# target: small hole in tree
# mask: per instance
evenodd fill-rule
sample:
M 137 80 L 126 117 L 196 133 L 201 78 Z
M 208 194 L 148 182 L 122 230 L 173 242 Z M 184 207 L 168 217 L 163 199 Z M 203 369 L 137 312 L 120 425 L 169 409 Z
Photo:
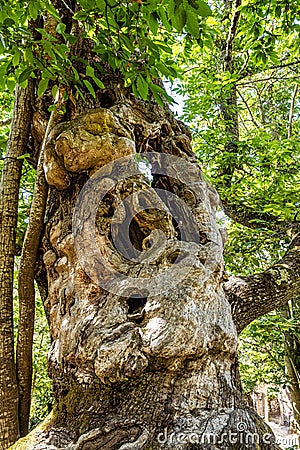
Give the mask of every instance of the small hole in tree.
M 144 313 L 144 309 L 147 301 L 147 297 L 137 297 L 134 296 L 127 298 L 126 302 L 128 307 L 128 310 L 127 315 L 129 319 L 139 323 L 143 320 Z

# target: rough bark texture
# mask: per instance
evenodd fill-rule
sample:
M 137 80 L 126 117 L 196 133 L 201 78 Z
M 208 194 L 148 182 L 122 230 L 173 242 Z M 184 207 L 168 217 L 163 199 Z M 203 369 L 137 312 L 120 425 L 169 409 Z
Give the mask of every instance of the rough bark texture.
M 15 245 L 15 232 L 17 224 L 18 210 L 18 199 L 22 165 L 22 160 L 17 159 L 26 152 L 31 120 L 31 82 L 26 90 L 17 87 L 16 97 L 11 129 L 3 168 L 0 195 L 0 353 L 1 357 L 0 362 L 0 448 L 5 449 L 17 439 L 19 434 L 18 421 L 18 394 L 14 356 L 13 313 L 13 288 Z
M 42 166 L 37 173 L 37 181 L 35 189 L 34 203 L 31 216 L 35 220 L 31 220 L 30 225 L 26 233 L 23 245 L 18 277 L 19 279 L 19 287 L 18 291 L 19 295 L 19 315 L 16 357 L 18 387 L 19 391 L 19 418 L 20 436 L 25 436 L 28 432 L 31 397 L 32 373 L 33 369 L 32 364 L 32 349 L 34 328 L 35 310 L 35 290 L 34 283 L 35 267 L 41 231 L 43 225 L 44 211 L 47 195 L 47 185 L 44 180 L 44 174 Z
M 48 188 L 43 169 L 45 143 L 48 133 L 55 124 L 57 120 L 57 114 L 53 111 L 50 116 L 41 149 L 37 167 L 35 184 L 33 198 L 30 211 L 29 223 L 25 234 L 20 262 L 18 278 L 19 311 L 18 332 L 16 354 L 17 379 L 19 394 L 19 422 L 20 436 L 24 436 L 28 433 L 31 399 L 32 376 L 33 366 L 32 349 L 34 328 L 35 310 L 35 290 L 34 281 L 39 247 L 42 233 Z
M 54 449 L 173 449 L 269 449 L 272 438 L 267 427 L 243 402 L 237 368 L 237 335 L 223 287 L 223 239 L 214 218 L 219 202 L 216 192 L 204 182 L 190 146 L 190 136 L 186 127 L 174 119 L 170 112 L 132 98 L 116 102 L 110 109 L 100 108 L 88 111 L 53 129 L 46 144 L 45 165 L 46 178 L 51 186 L 48 199 L 44 240 L 44 259 L 48 280 L 48 297 L 45 305 L 50 319 L 51 345 L 49 363 L 57 403 L 52 420 L 14 447 L 31 450 Z M 73 229 L 82 226 L 86 236 L 93 236 L 84 220 L 72 216 L 81 189 L 89 178 L 106 164 L 123 156 L 154 152 L 178 156 L 181 162 L 169 169 L 172 176 L 153 175 L 153 179 L 141 173 L 117 182 L 107 193 L 97 211 L 95 239 L 80 260 L 75 247 Z M 92 274 L 91 253 L 96 245 L 109 264 L 126 276 L 144 280 L 157 276 L 154 293 L 146 289 L 143 297 L 124 283 L 116 283 L 106 290 L 99 286 Z M 127 249 L 121 233 L 118 248 L 114 245 L 111 227 L 114 216 L 117 232 L 130 214 L 132 218 L 129 229 L 131 244 L 140 251 L 150 250 L 150 256 L 141 263 L 125 257 Z M 180 226 L 180 217 L 175 220 L 171 212 L 181 200 L 188 204 L 200 237 L 200 242 L 184 241 Z M 171 279 L 162 277 L 165 271 L 172 268 L 179 255 L 183 264 Z M 185 163 L 193 164 L 195 171 L 187 187 L 182 180 L 186 180 Z M 131 205 L 117 209 L 129 194 L 135 199 Z M 106 278 L 108 271 L 107 265 L 101 265 L 100 276 Z M 113 185 L 114 173 L 101 181 Z M 173 192 L 174 197 L 165 199 L 161 191 Z M 160 245 L 161 234 L 157 230 L 165 233 L 164 246 Z M 201 197 L 195 195 L 196 187 L 200 187 Z M 177 285 L 177 276 L 182 279 Z

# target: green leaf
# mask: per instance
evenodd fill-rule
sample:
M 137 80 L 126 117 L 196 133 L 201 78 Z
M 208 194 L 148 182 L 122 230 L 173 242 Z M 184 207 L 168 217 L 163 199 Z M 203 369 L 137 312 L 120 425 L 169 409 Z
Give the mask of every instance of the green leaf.
M 95 76 L 94 73 L 94 68 L 92 68 L 89 64 L 86 68 L 86 75 L 93 78 Z
M 29 64 L 33 65 L 34 63 L 34 58 L 33 53 L 30 47 L 27 47 L 25 51 L 25 58 L 24 58 Z
M 203 17 L 205 18 L 212 15 L 212 12 L 210 8 L 207 3 L 202 0 L 197 0 L 199 6 L 197 10 L 198 14 Z
M 48 86 L 49 80 L 48 78 L 44 79 L 41 79 L 38 86 L 38 92 L 37 90 L 38 97 L 42 96 L 46 90 Z
M 29 67 L 27 68 L 19 75 L 18 79 L 18 83 L 20 83 L 24 82 L 24 81 L 29 79 L 30 76 L 33 71 L 33 67 Z
M 101 80 L 95 76 L 94 75 L 93 80 L 95 83 L 100 89 L 104 89 L 105 87 L 105 86 Z
M 74 20 L 83 21 L 87 19 L 88 15 L 86 12 L 81 10 L 82 11 L 78 11 L 74 14 L 73 18 Z
M 63 35 L 66 29 L 66 25 L 64 23 L 60 22 L 57 26 L 56 29 L 56 31 L 58 34 L 62 34 Z
M 74 74 L 74 77 L 75 81 L 79 81 L 80 78 L 78 72 L 75 68 L 76 67 L 72 66 L 72 70 Z
M 275 64 L 276 64 L 276 65 L 280 63 L 280 59 L 277 53 L 278 52 L 273 51 L 269 51 L 268 55 L 269 55 L 270 60 Z
M 282 13 L 281 5 L 277 5 L 275 9 L 275 16 L 278 18 L 280 18 Z
M 44 37 L 46 37 L 49 42 L 55 42 L 57 40 L 54 36 L 47 32 L 42 28 L 36 28 L 37 31 L 41 33 Z M 41 42 L 42 46 L 44 43 L 42 40 Z
M 6 18 L 4 21 L 4 26 L 8 28 L 14 26 L 15 26 L 15 21 L 11 18 Z
M 144 76 L 140 75 L 137 78 L 137 88 L 139 93 L 143 100 L 147 100 L 148 96 L 148 89 L 149 87 L 147 81 L 142 77 Z
M 186 12 L 181 5 L 175 10 L 174 16 L 172 18 L 172 23 L 176 30 L 180 33 L 182 32 L 184 27 L 186 23 Z
M 21 83 L 18 84 L 24 89 L 26 89 L 28 85 L 28 80 L 26 80 Z
M 105 0 L 96 0 L 96 4 L 97 8 L 101 11 L 105 11 L 106 5 L 106 4 Z
M 162 96 L 166 98 L 166 100 L 170 103 L 174 103 L 174 99 L 170 96 L 167 93 L 163 88 L 155 84 L 150 84 L 150 88 L 154 95 L 154 93 L 157 93 L 162 94 Z
M 164 89 L 164 92 L 162 94 L 164 97 L 168 102 L 168 103 L 173 104 L 175 103 L 174 99 L 169 95 L 168 94 Z
M 32 19 L 35 20 L 37 19 L 39 12 L 38 6 L 37 6 L 36 2 L 31 1 L 29 4 L 29 13 Z
M 199 6 L 199 4 L 197 0 L 188 0 L 189 5 L 193 8 L 197 10 L 198 10 Z
M 156 92 L 164 94 L 165 90 L 161 87 L 153 83 L 152 82 L 149 86 L 152 92 Z
M 75 85 L 75 88 L 79 96 L 84 100 L 85 100 L 85 98 L 82 92 L 79 88 L 79 87 Z
M 67 56 L 70 49 L 64 44 L 59 44 L 61 45 L 53 45 L 53 49 L 57 55 L 61 57 L 61 59 L 65 60 L 69 57 Z
M 172 28 L 169 21 L 167 14 L 164 7 L 160 7 L 158 10 L 158 13 L 161 20 L 163 24 L 167 31 L 171 31 L 172 29 Z
M 153 92 L 153 95 L 155 99 L 159 106 L 160 105 L 162 107 L 164 107 L 165 106 L 163 101 L 162 100 L 160 96 L 157 92 Z
M 51 89 L 53 99 L 55 99 L 57 95 L 59 89 L 57 85 L 53 85 L 52 90 Z
M 90 93 L 93 97 L 93 98 L 97 98 L 96 97 L 95 91 L 91 83 L 87 80 L 83 80 L 83 82 Z
M 198 38 L 200 33 L 199 32 L 199 23 L 197 14 L 190 8 L 187 8 L 186 13 L 187 14 L 186 27 L 187 29 L 193 37 Z
M 134 94 L 137 98 L 140 96 L 139 91 L 138 91 L 136 86 L 134 82 L 131 86 L 132 88 L 132 90 Z
M 14 67 L 18 65 L 20 60 L 21 54 L 20 50 L 17 48 L 16 47 L 12 62 Z
M 157 35 L 159 25 L 157 16 L 155 12 L 154 12 L 150 14 L 148 24 L 149 22 L 149 27 L 151 31 L 154 35 Z
M 26 159 L 30 157 L 30 154 L 28 153 L 26 153 L 22 155 L 17 158 L 18 160 L 22 160 Z
M 162 49 L 167 53 L 172 54 L 173 52 L 172 47 L 167 44 L 166 43 L 159 40 L 155 40 L 154 42 L 156 45 L 157 46 Z
M 159 94 L 166 98 L 172 102 L 173 100 L 166 92 L 162 87 L 152 83 L 149 86 L 157 103 L 161 106 L 163 107 L 165 106 L 163 101 L 160 95 Z
M 78 41 L 78 37 L 74 36 L 71 34 L 65 34 L 65 37 L 70 45 L 72 46 L 76 44 L 75 43 Z
M 175 4 L 174 0 L 169 0 L 167 3 L 166 8 L 167 14 L 169 18 L 172 18 L 174 15 Z
M 156 64 L 157 69 L 164 75 L 169 78 L 172 78 L 177 76 L 177 72 L 176 71 L 173 67 L 167 66 L 161 62 L 159 60 Z
M 57 106 L 55 103 L 54 105 L 50 105 L 48 108 L 48 111 L 51 112 L 56 111 L 57 107 Z
M 8 79 L 7 79 L 6 83 L 7 87 L 11 93 L 13 92 L 16 84 L 16 80 L 14 78 L 10 78 Z
M 130 40 L 126 35 L 120 35 L 120 39 L 125 45 L 127 49 L 131 52 L 134 50 L 134 46 L 132 42 Z M 106 52 L 106 48 L 102 48 L 105 50 Z
M 60 16 L 57 11 L 54 7 L 51 2 L 47 2 L 47 12 L 58 21 L 61 20 Z
M 6 43 L 2 34 L 0 32 L 0 52 L 3 53 L 4 53 L 4 51 L 6 48 Z

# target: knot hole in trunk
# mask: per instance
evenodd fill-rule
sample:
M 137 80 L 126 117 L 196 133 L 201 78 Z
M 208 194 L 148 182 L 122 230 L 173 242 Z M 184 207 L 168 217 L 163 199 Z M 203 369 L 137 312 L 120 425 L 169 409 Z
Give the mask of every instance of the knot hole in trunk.
M 147 301 L 147 297 L 139 297 L 133 296 L 128 298 L 127 298 L 126 302 L 128 307 L 127 317 L 131 320 L 137 323 L 141 323 L 144 317 L 145 306 Z

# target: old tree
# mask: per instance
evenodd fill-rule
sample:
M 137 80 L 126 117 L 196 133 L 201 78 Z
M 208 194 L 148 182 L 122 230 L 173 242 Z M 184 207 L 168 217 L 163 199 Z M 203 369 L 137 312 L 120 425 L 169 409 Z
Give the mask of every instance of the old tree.
M 12 90 L 17 82 L 13 119 L 2 170 L 0 216 L 0 293 L 1 299 L 0 322 L 0 445 L 4 450 L 28 432 L 32 370 L 32 341 L 34 320 L 35 280 L 43 299 L 51 336 L 49 367 L 56 403 L 53 413 L 41 427 L 17 443 L 14 448 L 29 449 L 208 449 L 269 449 L 273 441 L 268 428 L 245 402 L 239 380 L 237 356 L 237 333 L 253 320 L 296 297 L 299 291 L 299 242 L 296 219 L 283 221 L 271 215 L 266 218 L 276 227 L 288 230 L 293 237 L 285 256 L 266 271 L 251 276 L 226 278 L 223 261 L 224 233 L 217 224 L 216 217 L 221 205 L 217 193 L 204 179 L 192 148 L 190 130 L 174 117 L 167 105 L 168 97 L 161 82 L 162 78 L 174 79 L 179 73 L 171 52 L 180 46 L 188 59 L 196 43 L 200 49 L 204 44 L 218 47 L 223 61 L 222 69 L 229 81 L 219 101 L 220 113 L 225 120 L 226 154 L 235 158 L 237 146 L 235 71 L 232 59 L 233 46 L 243 12 L 240 0 L 214 5 L 222 10 L 224 27 L 214 35 L 213 21 L 204 21 L 211 11 L 203 1 L 137 1 L 118 3 L 112 0 L 49 1 L 5 2 L 1 5 L 1 83 Z M 24 155 L 36 169 L 36 180 L 28 225 L 22 244 L 18 279 L 19 317 L 15 364 L 12 314 L 14 263 L 16 252 L 16 230 L 21 171 Z M 278 19 L 284 31 L 291 28 L 296 11 L 284 4 L 268 6 L 266 14 Z M 257 218 L 223 199 L 228 214 L 237 220 L 250 222 Z M 246 74 L 255 71 L 249 47 L 239 60 Z M 234 163 L 222 168 L 228 187 L 234 174 Z

